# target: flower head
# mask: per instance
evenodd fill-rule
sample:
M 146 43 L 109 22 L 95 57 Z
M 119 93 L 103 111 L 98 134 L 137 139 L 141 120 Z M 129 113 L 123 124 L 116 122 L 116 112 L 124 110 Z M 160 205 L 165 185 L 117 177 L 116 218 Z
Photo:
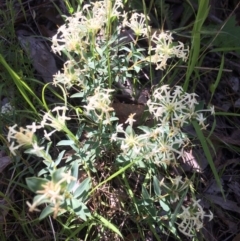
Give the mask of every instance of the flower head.
M 43 157 L 43 155 L 44 155 L 42 151 L 44 150 L 44 147 L 37 146 L 39 145 L 35 142 L 32 144 L 32 149 L 30 149 L 28 153 L 33 154 L 39 157 Z
M 193 237 L 194 236 L 194 232 L 195 230 L 198 231 L 203 227 L 203 221 L 204 217 L 209 217 L 209 221 L 211 221 L 213 217 L 211 210 L 209 215 L 206 214 L 203 209 L 201 205 L 199 204 L 200 200 L 197 200 L 193 199 L 192 202 L 192 204 L 188 207 L 181 206 L 183 211 L 179 216 L 179 218 L 183 220 L 180 222 L 182 223 L 178 224 L 179 231 L 180 231 L 184 234 L 189 237 Z
M 88 98 L 88 104 L 84 106 L 88 113 L 91 111 L 93 111 L 99 120 L 103 120 L 103 114 L 107 122 L 110 122 L 110 116 L 109 112 L 113 111 L 114 109 L 110 106 L 111 104 L 111 97 L 110 93 L 114 91 L 115 90 L 109 89 L 100 89 L 100 87 L 97 87 L 95 90 L 94 95 L 89 97 Z
M 33 131 L 27 128 L 26 129 L 21 127 L 20 127 L 18 132 L 16 129 L 17 125 L 15 124 L 14 126 L 10 127 L 9 126 L 9 130 L 7 138 L 9 142 L 13 139 L 16 140 L 16 141 L 18 145 L 14 146 L 15 144 L 15 142 L 13 140 L 9 148 L 13 155 L 16 155 L 15 150 L 16 150 L 20 147 L 23 146 L 27 147 L 31 146 L 34 142 L 35 138 L 34 133 Z
M 70 89 L 73 85 L 77 86 L 81 86 L 83 89 L 85 86 L 85 79 L 84 74 L 86 70 L 87 69 L 80 69 L 77 65 L 73 60 L 69 60 L 64 63 L 63 69 L 63 73 L 60 72 L 60 71 L 56 73 L 53 77 L 53 85 L 56 86 L 59 84 L 65 85 L 64 86 L 68 89 Z
M 66 181 L 68 184 L 72 181 L 75 181 L 77 179 L 75 177 L 71 175 L 71 171 L 70 170 L 66 173 L 64 172 L 60 175 L 62 175 L 62 180 L 59 182 L 61 183 Z
M 168 85 L 164 85 L 154 90 L 152 99 L 148 100 L 147 104 L 149 108 L 149 112 L 153 115 L 155 119 L 161 121 L 162 124 L 171 124 L 171 126 L 180 128 L 189 120 L 194 116 L 195 111 L 195 107 L 198 103 L 195 93 L 189 94 L 184 92 L 181 86 L 175 86 L 175 89 L 171 91 L 170 87 Z
M 150 28 L 151 27 L 147 26 L 146 20 L 146 16 L 145 15 L 141 13 L 142 14 L 137 13 L 133 13 L 129 21 L 126 20 L 126 18 L 123 22 L 124 26 L 126 26 L 133 30 L 136 36 L 138 37 L 142 35 L 144 36 L 148 36 L 149 30 L 150 32 Z
M 137 113 L 132 114 L 134 113 L 130 114 L 128 118 L 125 123 L 127 123 L 131 126 L 133 126 L 133 124 L 136 120 L 133 118 L 136 114 Z
M 46 184 L 42 185 L 42 187 L 43 189 L 36 191 L 37 194 L 41 194 L 42 195 L 46 198 L 49 199 L 50 202 L 54 204 L 58 203 L 58 202 L 63 200 L 64 198 L 62 194 L 61 193 L 61 187 L 59 183 L 56 183 L 52 181 L 48 181 Z
M 147 60 L 156 64 L 157 65 L 156 69 L 165 69 L 167 64 L 167 60 L 170 58 L 175 57 L 180 58 L 184 61 L 186 61 L 188 56 L 189 50 L 189 48 L 185 48 L 183 44 L 180 41 L 178 45 L 174 45 L 173 42 L 173 38 L 171 33 L 169 32 L 162 32 L 158 35 L 156 31 L 152 36 L 151 39 L 152 44 L 153 43 L 154 47 L 150 47 L 149 49 L 149 53 L 153 51 L 155 51 L 153 55 L 147 58 Z
M 66 116 L 66 112 L 68 108 L 65 106 L 59 107 L 61 106 L 56 106 L 52 111 L 44 114 L 43 118 L 41 122 L 41 126 L 43 127 L 45 126 L 49 126 L 53 128 L 57 131 L 59 131 L 63 130 L 66 124 L 66 120 L 70 120 L 71 118 Z M 52 113 L 50 112 L 54 113 L 56 112 L 56 116 L 54 117 Z

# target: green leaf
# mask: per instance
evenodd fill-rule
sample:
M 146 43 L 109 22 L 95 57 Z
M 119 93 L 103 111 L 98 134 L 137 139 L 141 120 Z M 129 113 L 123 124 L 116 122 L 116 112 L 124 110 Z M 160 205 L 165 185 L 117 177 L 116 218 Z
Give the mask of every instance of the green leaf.
M 240 27 L 237 22 L 235 17 L 234 15 L 230 17 L 224 26 L 221 25 L 220 27 L 220 31 L 216 38 L 214 39 L 213 44 L 214 45 L 218 47 L 224 48 L 228 48 L 230 46 L 234 48 L 236 47 L 239 48 L 237 52 L 240 53 L 240 40 L 239 42 L 240 36 Z
M 117 234 L 122 238 L 123 238 L 122 234 L 121 233 L 117 227 L 103 217 L 99 215 L 96 213 L 95 212 L 94 217 L 99 220 L 101 224 L 111 230 Z
M 58 142 L 56 146 L 69 146 L 74 144 L 74 141 L 72 140 L 63 140 L 59 142 Z
M 6 69 L 13 80 L 19 91 L 23 97 L 35 113 L 37 113 L 37 111 L 35 108 L 34 104 L 33 104 L 31 99 L 29 98 L 29 94 L 35 98 L 41 106 L 44 106 L 40 99 L 36 96 L 35 92 L 27 85 L 7 63 L 1 54 L 0 55 L 0 62 Z
M 183 87 L 184 91 L 187 91 L 189 86 L 190 78 L 192 78 L 195 68 L 198 64 L 200 52 L 201 42 L 201 36 L 202 28 L 206 18 L 207 18 L 210 8 L 209 4 L 209 0 L 205 0 L 203 1 L 197 1 L 199 2 L 197 15 L 194 24 L 191 37 L 192 41 L 191 48 L 189 56 L 188 66 L 187 70 L 186 77 Z
M 138 126 L 137 128 L 145 132 L 145 133 L 149 133 L 152 132 L 152 129 L 146 126 Z
M 70 199 L 68 199 L 67 202 L 68 207 L 80 218 L 85 221 L 88 219 L 86 218 L 91 216 L 91 214 L 89 210 L 84 203 L 80 202 L 78 199 L 72 198 Z
M 37 203 L 38 205 L 46 203 L 50 202 L 48 201 L 50 200 L 43 195 L 41 193 L 40 195 L 36 195 L 33 199 L 33 203 Z
M 46 179 L 35 177 L 28 177 L 30 178 L 26 178 L 26 181 L 27 185 L 31 191 L 35 193 L 38 189 L 39 190 L 43 189 L 42 186 L 43 185 L 47 183 L 49 181 Z
M 52 180 L 54 183 L 58 183 L 59 181 L 63 179 L 63 175 L 61 174 L 65 173 L 66 168 L 64 167 L 57 169 L 53 171 L 52 176 Z
M 91 187 L 91 178 L 87 177 L 89 178 L 87 178 L 82 182 L 81 183 L 76 190 L 73 195 L 74 195 L 74 198 L 80 198 L 78 197 L 82 196 L 80 200 L 83 201 L 85 201 L 85 199 L 87 197 L 87 194 Z M 84 194 L 86 193 L 86 195 L 82 195 Z M 83 197 L 84 197 L 85 197 L 84 199 Z
M 151 199 L 151 198 L 147 190 L 143 185 L 142 188 L 142 197 L 145 199 Z
M 76 93 L 70 96 L 70 98 L 83 98 L 84 96 L 84 92 L 78 92 L 80 93 Z
M 163 209 L 164 211 L 169 212 L 170 210 L 170 208 L 168 204 L 167 204 L 163 199 L 159 201 L 160 205 Z
M 211 102 L 211 101 L 215 93 L 216 88 L 217 88 L 222 77 L 222 73 L 224 65 L 224 55 L 222 55 L 221 63 L 218 73 L 215 83 L 210 85 L 211 98 L 209 102 L 210 104 Z
M 135 133 L 132 127 L 130 125 L 128 126 L 127 127 L 125 131 L 128 135 L 134 135 Z
M 54 210 L 53 211 L 53 207 L 47 206 L 42 210 L 42 211 L 39 217 L 40 221 L 41 220 L 45 218 L 51 214 L 52 214 Z
M 61 151 L 63 152 L 60 152 L 56 160 L 55 161 L 55 162 L 56 167 L 61 161 L 65 152 L 65 150 Z
M 161 196 L 161 191 L 159 183 L 159 181 L 156 176 L 153 176 L 153 184 L 155 195 L 160 196 Z
M 80 202 L 81 206 L 81 208 L 76 211 L 74 210 L 76 215 L 80 218 L 84 220 L 85 221 L 88 219 L 86 218 L 91 216 L 91 213 L 87 207 L 84 203 Z M 79 202 L 78 199 L 77 201 Z
M 71 175 L 77 179 L 78 177 L 79 170 L 79 166 L 77 161 L 74 161 L 72 167 L 71 171 Z
M 68 191 L 71 192 L 73 188 L 77 183 L 78 177 L 79 167 L 78 162 L 79 161 L 75 160 L 72 165 L 71 172 L 71 176 L 75 177 L 76 179 L 76 181 L 71 181 L 71 182 L 68 186 Z
M 218 174 L 217 170 L 214 163 L 208 146 L 207 143 L 206 139 L 199 125 L 196 120 L 193 120 L 192 123 L 193 125 L 199 140 L 201 143 L 202 147 L 204 151 L 204 153 L 207 159 L 214 176 L 219 187 L 224 198 L 224 193 L 220 179 L 219 175 Z

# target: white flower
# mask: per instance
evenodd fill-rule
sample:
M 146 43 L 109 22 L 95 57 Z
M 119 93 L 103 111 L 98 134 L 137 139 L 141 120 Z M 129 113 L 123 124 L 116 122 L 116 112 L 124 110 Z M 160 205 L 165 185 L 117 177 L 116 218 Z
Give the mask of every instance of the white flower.
M 113 133 L 110 139 L 111 143 L 112 142 L 117 140 L 117 133 Z
M 147 36 L 150 31 L 150 27 L 146 25 L 146 18 L 147 18 L 144 14 L 140 13 L 142 14 L 137 13 L 133 13 L 129 21 L 129 23 L 126 19 L 123 21 L 124 27 L 125 25 L 132 29 L 137 37 L 142 36 L 140 35 Z
M 14 143 L 13 141 L 9 147 L 9 149 L 14 156 L 16 156 L 16 154 L 15 150 L 16 150 L 20 147 L 18 146 L 13 146 L 15 145 L 15 141 Z
M 116 131 L 119 132 L 124 132 L 123 129 L 123 124 L 119 124 L 118 126 L 117 124 Z
M 133 126 L 133 124 L 136 120 L 133 118 L 136 114 L 137 113 L 132 114 L 134 113 L 130 114 L 128 118 L 125 122 L 125 123 L 129 123 L 130 126 Z
M 34 133 L 31 131 L 27 129 L 25 129 L 21 127 L 20 127 L 18 132 L 16 132 L 16 134 L 11 138 L 16 139 L 20 146 L 28 146 L 32 145 L 33 141 Z
M 120 15 L 121 17 L 121 13 L 118 9 L 123 7 L 123 5 L 122 0 L 118 0 L 114 1 L 114 5 L 113 6 L 113 1 L 109 0 L 105 0 L 103 1 L 97 1 L 93 3 L 91 3 L 93 7 L 92 8 L 92 15 L 96 22 L 102 21 L 104 23 L 110 19 L 115 18 L 113 17 L 119 18 Z
M 15 129 L 17 126 L 17 124 L 16 124 L 11 127 L 9 127 L 9 129 L 7 137 L 8 142 L 10 142 L 11 138 L 15 138 L 14 137 L 17 132 Z
M 213 105 L 210 107 L 211 116 L 212 115 L 216 114 L 215 113 L 215 109 Z
M 12 154 L 16 156 L 16 152 L 14 151 L 23 146 L 27 147 L 31 146 L 34 142 L 35 136 L 34 138 L 34 133 L 31 129 L 35 130 L 34 124 L 33 126 L 27 126 L 31 128 L 28 129 L 28 128 L 25 129 L 21 127 L 20 126 L 19 131 L 16 130 L 17 124 L 13 125 L 15 126 L 9 127 L 9 130 L 7 138 L 9 142 L 13 139 L 19 144 L 15 146 L 15 142 L 13 140 L 9 148 Z
M 40 194 L 54 204 L 58 203 L 58 201 L 60 201 L 64 199 L 63 195 L 61 193 L 61 185 L 60 187 L 59 183 L 55 183 L 52 181 L 48 181 L 46 184 L 42 185 L 42 187 L 43 189 L 35 191 L 37 192 L 35 193 Z
M 133 132 L 129 134 L 126 131 L 125 133 L 125 138 L 122 139 L 121 147 L 120 148 L 124 151 L 122 152 L 126 153 L 130 150 L 133 150 L 135 154 L 139 154 L 142 147 L 140 138 L 136 135 Z
M 111 97 L 110 93 L 114 91 L 115 90 L 109 89 L 100 89 L 100 87 L 97 87 L 95 90 L 94 95 L 87 98 L 88 100 L 88 104 L 84 106 L 88 113 L 91 111 L 93 111 L 100 121 L 103 117 L 103 113 L 105 115 L 104 117 L 106 121 L 106 123 L 110 123 L 110 116 L 109 112 L 113 111 L 114 109 L 110 106 L 111 104 Z
M 172 180 L 173 184 L 174 184 L 176 189 L 178 189 L 179 185 L 179 184 L 183 184 L 182 177 L 183 176 L 177 176 L 173 179 Z
M 46 140 L 51 141 L 50 136 L 58 130 L 54 130 L 48 133 L 47 134 L 46 130 L 44 130 L 44 136 Z
M 75 177 L 71 175 L 71 171 L 70 170 L 66 173 L 61 173 L 62 177 L 61 182 L 60 180 L 61 183 L 65 181 L 69 184 L 71 181 L 75 181 L 77 179 Z
M 188 56 L 189 51 L 189 47 L 185 49 L 183 43 L 179 42 L 179 45 L 175 46 L 173 44 L 173 38 L 171 33 L 169 32 L 162 32 L 159 34 L 155 31 L 151 38 L 152 45 L 154 45 L 154 47 L 150 47 L 149 50 L 149 54 L 153 51 L 155 51 L 153 55 L 148 57 L 147 60 L 148 61 L 155 63 L 157 65 L 156 69 L 165 69 L 167 64 L 168 59 L 176 56 L 176 57 L 180 58 L 184 61 L 186 61 Z
M 56 117 L 55 117 L 49 112 L 44 114 L 43 118 L 41 122 L 41 126 L 43 127 L 46 126 L 50 126 L 58 131 L 60 131 L 64 129 L 65 128 L 65 124 L 66 120 L 70 120 L 71 118 L 66 116 L 66 112 L 68 108 L 65 106 L 60 107 L 59 105 L 52 110 L 52 113 L 57 112 Z
M 207 215 L 205 213 L 205 217 L 209 217 L 209 221 L 211 221 L 213 218 L 214 217 L 212 212 L 209 210 L 209 213 L 211 214 Z
M 34 154 L 39 157 L 43 157 L 43 154 L 42 150 L 44 150 L 44 147 L 39 147 L 37 143 L 35 141 L 32 146 L 32 148 L 29 152 L 30 154 Z
M 180 128 L 191 119 L 196 116 L 195 107 L 198 103 L 197 99 L 197 95 L 194 93 L 190 94 L 183 91 L 182 87 L 176 85 L 172 91 L 168 85 L 164 85 L 156 89 L 155 89 L 152 95 L 152 99 L 147 100 L 147 105 L 151 114 L 152 114 L 155 119 L 161 122 L 161 124 L 171 124 L 173 128 Z M 202 125 L 202 120 L 199 114 L 198 118 Z
M 35 133 L 37 129 L 39 129 L 43 127 L 40 125 L 36 125 L 36 122 L 33 122 L 32 125 L 27 125 L 26 127 L 31 130 L 31 132 Z
M 29 212 L 33 212 L 34 211 L 39 212 L 42 211 L 36 208 L 38 204 L 39 203 L 34 202 L 36 203 L 31 204 L 31 203 L 27 201 L 26 204 L 27 204 L 29 208 Z
M 201 127 L 202 125 L 202 129 L 206 129 L 207 125 L 204 124 L 204 121 L 207 119 L 203 117 L 203 113 L 198 113 L 196 119 L 198 122 Z
M 203 221 L 204 217 L 209 217 L 209 221 L 211 221 L 213 217 L 213 215 L 211 211 L 209 215 L 206 214 L 200 204 L 199 205 L 200 200 L 196 200 L 194 199 L 193 198 L 192 203 L 189 207 L 185 208 L 186 207 L 182 206 L 183 211 L 179 216 L 180 219 L 182 219 L 182 222 L 179 224 L 178 225 L 179 230 L 184 234 L 189 237 L 193 237 L 195 232 L 195 231 L 199 231 L 203 226 Z

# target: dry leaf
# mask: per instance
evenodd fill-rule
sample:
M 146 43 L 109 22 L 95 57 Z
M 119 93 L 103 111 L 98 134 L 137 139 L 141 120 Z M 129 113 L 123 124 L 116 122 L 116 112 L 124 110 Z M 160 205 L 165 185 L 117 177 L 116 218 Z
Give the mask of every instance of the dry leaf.
M 240 209 L 236 202 L 229 200 L 223 200 L 225 199 L 219 196 L 207 194 L 203 195 L 212 202 L 222 207 L 223 209 L 228 210 L 233 212 L 238 213 L 240 214 Z
M 53 75 L 57 73 L 58 70 L 56 64 L 55 60 L 53 56 L 45 44 L 41 39 L 34 37 L 34 35 L 32 32 L 25 30 L 21 29 L 23 30 L 17 30 L 17 33 L 18 39 L 22 47 L 27 54 L 28 54 L 33 66 L 43 79 L 45 83 L 52 82 L 53 80 Z
M 209 184 L 204 193 L 207 194 L 213 195 L 220 194 L 221 192 L 221 190 L 215 179 L 213 179 L 209 181 Z M 223 181 L 224 180 L 220 179 L 221 183 L 221 185 L 223 185 Z
M 238 203 L 240 204 L 240 184 L 237 182 L 230 182 L 232 183 L 228 184 L 228 186 L 233 192 L 235 196 Z
M 11 163 L 11 161 L 10 157 L 6 156 L 2 156 L 4 157 L 0 157 L 0 173 L 4 171 L 3 170 Z

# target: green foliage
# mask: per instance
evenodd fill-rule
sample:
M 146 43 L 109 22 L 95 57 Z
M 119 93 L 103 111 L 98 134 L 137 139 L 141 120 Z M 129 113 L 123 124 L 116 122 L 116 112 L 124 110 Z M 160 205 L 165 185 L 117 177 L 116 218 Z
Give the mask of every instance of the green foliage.
M 229 47 L 233 50 L 235 50 L 239 55 L 240 51 L 240 46 L 239 42 L 240 36 L 240 27 L 237 22 L 236 19 L 236 17 L 234 15 L 227 19 L 227 20 L 222 26 L 222 24 L 219 26 L 215 26 L 215 31 L 218 31 L 217 34 L 212 43 L 213 46 L 217 47 L 222 49 L 222 51 L 229 51 Z
M 192 32 L 191 40 L 192 40 L 190 53 L 188 65 L 185 82 L 183 86 L 183 88 L 186 92 L 188 90 L 190 79 L 193 73 L 194 73 L 194 68 L 199 65 L 198 64 L 200 52 L 200 47 L 201 35 L 202 27 L 208 15 L 209 11 L 209 2 L 208 0 L 204 1 L 199 0 L 198 12 L 197 13 Z
M 0 62 L 5 68 L 8 72 L 18 89 L 21 94 L 26 101 L 30 106 L 35 113 L 37 112 L 37 111 L 32 103 L 32 101 L 30 100 L 29 93 L 32 97 L 33 95 L 37 101 L 38 101 L 41 106 L 43 106 L 43 104 L 36 95 L 23 80 L 20 79 L 20 78 L 14 71 L 6 62 L 3 57 L 3 56 L 0 55 Z
M 204 110 L 197 100 L 196 95 L 187 93 L 191 77 L 199 61 L 201 29 L 209 11 L 208 2 L 199 1 L 199 9 L 192 33 L 192 44 L 184 88 L 177 86 L 173 88 L 166 84 L 155 86 L 146 105 L 147 112 L 154 121 L 151 126 L 139 125 L 134 117 L 136 113 L 131 113 L 124 123 L 120 123 L 112 105 L 114 89 L 118 88 L 123 92 L 127 90 L 122 87 L 128 80 L 131 84 L 129 94 L 135 100 L 142 85 L 138 78 L 143 67 L 152 70 L 153 66 L 163 71 L 168 67 L 168 60 L 172 58 L 187 60 L 189 50 L 180 42 L 173 42 L 172 33 L 166 32 L 149 34 L 148 20 L 144 14 L 133 13 L 128 17 L 121 12 L 124 6 L 121 1 L 116 1 L 106 6 L 107 1 L 95 2 L 80 10 L 75 1 L 65 1 L 71 15 L 66 21 L 66 25 L 59 27 L 58 32 L 52 39 L 54 53 L 64 53 L 68 60 L 64 63 L 63 72 L 55 75 L 53 83 L 62 93 L 61 101 L 53 109 L 47 105 L 45 99 L 39 100 L 33 91 L 0 55 L 0 61 L 11 76 L 20 93 L 35 113 L 39 113 L 40 107 L 46 110 L 37 116 L 41 120 L 21 128 L 16 125 L 10 126 L 8 135 L 9 149 L 13 156 L 22 156 L 38 162 L 33 172 L 35 176 L 26 178 L 27 188 L 36 195 L 31 202 L 27 202 L 30 212 L 40 211 L 39 221 L 51 216 L 60 223 L 63 233 L 68 235 L 68 239 L 75 238 L 79 231 L 84 232 L 85 240 L 101 239 L 101 233 L 110 233 L 123 240 L 125 231 L 107 211 L 115 208 L 126 217 L 130 216 L 142 240 L 144 240 L 146 233 L 143 228 L 147 227 L 153 234 L 156 239 L 160 240 L 159 230 L 166 235 L 170 235 L 180 240 L 180 232 L 191 238 L 203 225 L 203 217 L 213 217 L 198 206 L 193 189 L 194 184 L 187 176 L 169 175 L 169 167 L 177 164 L 189 142 L 187 135 L 183 131 L 184 127 L 193 124 L 216 180 L 220 183 L 206 140 L 200 129 L 206 129 L 204 112 L 214 113 L 213 108 Z M 124 23 L 133 33 L 129 44 L 119 27 Z M 139 39 L 146 36 L 154 46 L 150 45 L 145 49 L 140 46 Z M 122 201 L 119 196 L 111 197 L 116 189 L 123 189 L 126 196 Z M 140 177 L 134 188 L 129 177 L 138 172 Z M 77 101 L 78 105 L 74 106 L 68 98 L 68 94 L 73 90 L 78 93 L 71 94 L 71 98 Z M 38 107 L 31 103 L 30 96 L 37 100 Z M 213 95 L 219 80 L 221 71 L 212 90 Z M 152 73 L 147 71 L 150 83 Z M 187 196 L 189 204 L 183 203 Z M 192 205 L 197 208 L 187 209 Z

